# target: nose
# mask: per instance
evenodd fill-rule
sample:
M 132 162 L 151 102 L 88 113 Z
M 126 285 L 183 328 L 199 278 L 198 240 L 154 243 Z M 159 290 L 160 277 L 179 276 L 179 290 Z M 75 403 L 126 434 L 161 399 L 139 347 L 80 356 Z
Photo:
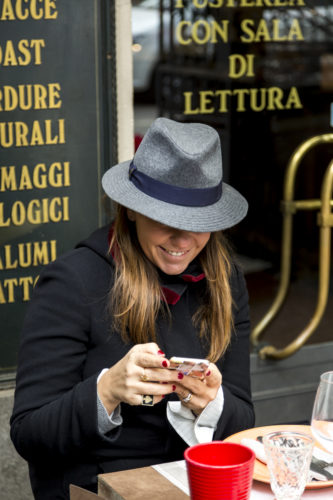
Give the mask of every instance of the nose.
M 188 231 L 178 229 L 174 229 L 171 234 L 170 239 L 171 240 L 173 244 L 178 246 L 178 248 L 186 247 L 191 239 L 192 237 L 192 233 Z

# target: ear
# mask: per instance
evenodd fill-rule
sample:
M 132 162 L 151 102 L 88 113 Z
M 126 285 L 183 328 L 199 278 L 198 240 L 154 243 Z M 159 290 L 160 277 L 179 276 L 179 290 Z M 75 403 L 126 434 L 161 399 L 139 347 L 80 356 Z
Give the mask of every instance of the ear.
M 136 212 L 134 210 L 127 208 L 127 216 L 130 221 L 135 222 L 136 220 Z

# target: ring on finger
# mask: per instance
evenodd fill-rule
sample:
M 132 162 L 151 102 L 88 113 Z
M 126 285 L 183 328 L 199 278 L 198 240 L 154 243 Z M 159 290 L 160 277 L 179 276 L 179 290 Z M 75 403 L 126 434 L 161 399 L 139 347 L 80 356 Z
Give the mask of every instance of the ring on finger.
M 141 405 L 146 406 L 153 406 L 154 404 L 154 396 L 152 395 L 142 395 L 142 400 Z
M 140 377 L 142 381 L 147 382 L 148 380 L 148 378 L 145 372 L 145 370 L 143 367 L 143 373 Z
M 182 402 L 185 403 L 191 402 L 190 401 L 192 397 L 192 393 L 190 391 L 187 396 L 184 398 L 182 398 Z

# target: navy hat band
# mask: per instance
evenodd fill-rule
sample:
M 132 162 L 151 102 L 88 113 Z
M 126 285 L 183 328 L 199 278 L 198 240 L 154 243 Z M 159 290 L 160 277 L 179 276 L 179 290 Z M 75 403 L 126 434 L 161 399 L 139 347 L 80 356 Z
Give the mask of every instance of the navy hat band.
M 194 207 L 200 207 L 212 205 L 220 199 L 222 194 L 222 178 L 218 185 L 207 188 L 185 188 L 161 182 L 139 171 L 132 161 L 129 167 L 129 179 L 136 187 L 138 189 L 149 196 L 164 202 L 176 205 Z

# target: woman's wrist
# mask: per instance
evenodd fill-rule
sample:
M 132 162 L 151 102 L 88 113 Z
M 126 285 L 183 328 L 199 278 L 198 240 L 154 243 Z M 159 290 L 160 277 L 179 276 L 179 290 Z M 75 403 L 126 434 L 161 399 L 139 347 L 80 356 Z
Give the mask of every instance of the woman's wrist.
M 119 406 L 120 402 L 117 398 L 113 397 L 110 392 L 109 371 L 105 372 L 97 383 L 97 391 L 98 395 L 106 410 L 109 415 L 111 415 L 115 409 Z

